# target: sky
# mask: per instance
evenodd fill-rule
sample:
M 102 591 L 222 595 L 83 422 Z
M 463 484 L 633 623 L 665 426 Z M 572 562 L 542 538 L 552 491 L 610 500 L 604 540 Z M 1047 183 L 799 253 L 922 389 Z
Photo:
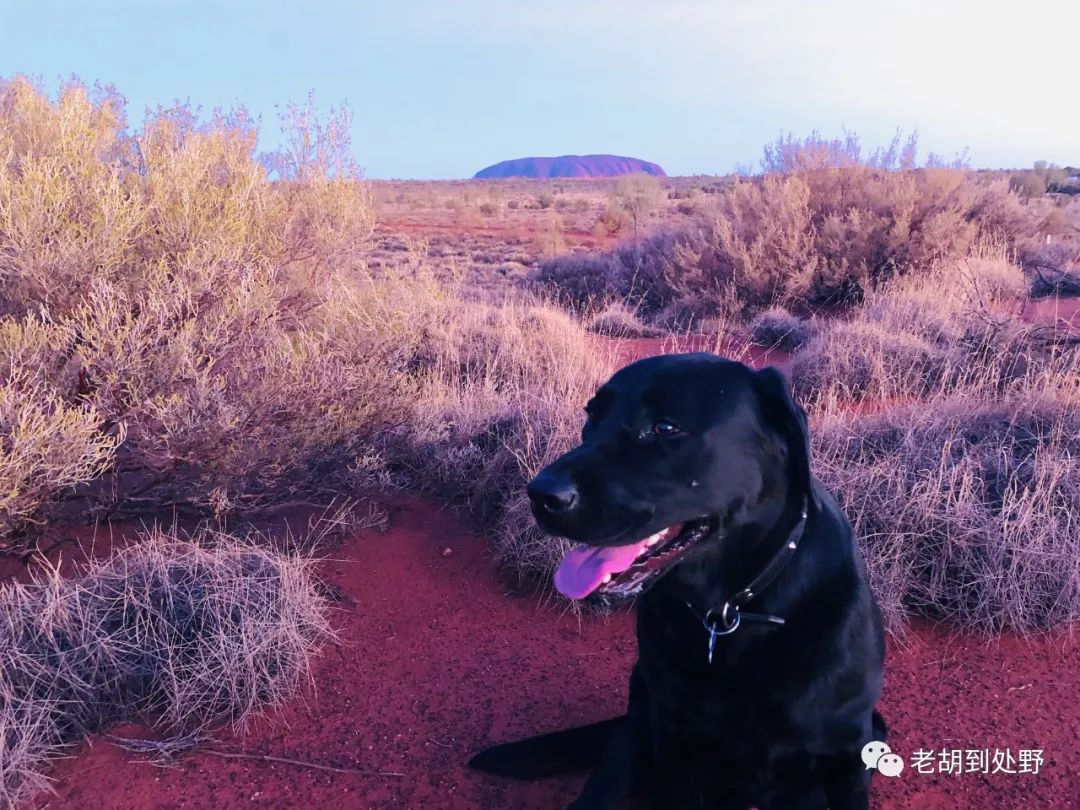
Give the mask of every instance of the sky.
M 869 147 L 885 144 L 897 128 L 919 131 L 921 148 L 950 158 L 966 148 L 975 167 L 1029 167 L 1035 160 L 1080 165 L 1080 108 L 1076 87 L 1076 32 L 1080 30 L 1080 2 L 1059 0 L 856 0 L 383 0 L 376 2 L 245 0 L 0 0 L 0 77 L 24 74 L 42 78 L 50 89 L 70 75 L 114 85 L 129 100 L 129 118 L 138 120 L 146 107 L 186 99 L 207 109 L 243 104 L 262 119 L 261 144 L 276 146 L 276 105 L 303 101 L 310 90 L 324 107 L 345 103 L 351 108 L 353 153 L 372 178 L 460 178 L 506 158 L 611 152 L 658 162 L 671 174 L 722 174 L 759 163 L 763 145 L 784 133 L 837 135 L 853 129 Z

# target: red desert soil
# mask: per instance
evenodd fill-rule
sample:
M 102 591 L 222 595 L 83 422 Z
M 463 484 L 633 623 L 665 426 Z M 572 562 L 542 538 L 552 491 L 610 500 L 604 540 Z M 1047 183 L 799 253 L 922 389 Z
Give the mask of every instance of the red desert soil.
M 579 621 L 551 598 L 517 593 L 495 569 L 483 538 L 465 528 L 452 514 L 424 500 L 407 500 L 395 505 L 390 533 L 364 532 L 344 542 L 321 567 L 326 578 L 356 602 L 335 612 L 340 642 L 326 647 L 316 663 L 308 696 L 258 720 L 242 736 L 223 731 L 217 737 L 221 750 L 285 757 L 339 768 L 393 773 L 385 776 L 332 773 L 289 764 L 217 757 L 203 752 L 185 754 L 170 768 L 149 764 L 97 736 L 52 768 L 57 793 L 39 797 L 38 806 L 57 808 L 223 808 L 227 807 L 452 808 L 556 808 L 565 806 L 582 784 L 581 775 L 520 784 L 470 772 L 464 764 L 472 753 L 489 744 L 610 716 L 622 711 L 635 644 L 630 614 Z M 1079 807 L 1080 643 L 1070 634 L 1024 639 L 1009 635 L 993 641 L 918 622 L 904 638 L 890 638 L 882 710 L 890 726 L 889 743 L 909 764 L 899 778 L 874 777 L 873 798 L 877 809 Z M 1038 774 L 919 774 L 910 765 L 914 750 L 982 749 L 1042 749 L 1044 761 Z M 633 341 L 622 359 L 663 350 L 664 341 Z M 691 339 L 677 348 L 713 348 Z M 779 354 L 755 362 L 783 362 Z M 116 732 L 137 735 L 141 729 L 125 728 Z
M 542 220 L 535 223 L 535 227 L 529 227 L 527 223 L 508 224 L 495 222 L 436 224 L 421 220 L 406 218 L 383 217 L 376 230 L 390 234 L 418 234 L 422 236 L 437 234 L 462 237 L 472 235 L 495 236 L 507 239 L 533 239 L 544 233 L 547 224 Z M 597 248 L 607 248 L 616 245 L 621 237 L 617 234 L 608 234 L 598 235 L 589 230 L 566 228 L 559 232 L 568 244 Z
M 619 713 L 635 648 L 629 614 L 580 622 L 551 601 L 512 593 L 487 558 L 485 539 L 465 529 L 451 514 L 421 500 L 396 505 L 390 534 L 366 532 L 345 542 L 323 566 L 324 575 L 357 602 L 336 612 L 340 643 L 328 646 L 317 661 L 310 695 L 255 723 L 246 735 L 219 734 L 221 748 L 297 759 L 343 768 L 396 772 L 403 776 L 362 776 L 323 772 L 286 764 L 222 759 L 203 753 L 186 754 L 173 767 L 156 767 L 98 737 L 53 768 L 58 795 L 40 797 L 39 806 L 78 808 L 356 807 L 361 808 L 549 808 L 565 806 L 583 782 L 578 776 L 521 784 L 473 773 L 463 765 L 471 753 L 488 744 Z M 1080 713 L 1077 697 L 1080 645 L 1061 636 L 1027 640 L 1010 637 L 991 642 L 920 624 L 902 640 L 890 639 L 883 709 L 894 750 L 908 759 L 914 749 L 1043 748 L 1045 761 L 1038 775 L 921 775 L 908 768 L 898 779 L 875 778 L 874 797 L 877 808 L 1073 807 L 1080 779 L 1075 754 Z

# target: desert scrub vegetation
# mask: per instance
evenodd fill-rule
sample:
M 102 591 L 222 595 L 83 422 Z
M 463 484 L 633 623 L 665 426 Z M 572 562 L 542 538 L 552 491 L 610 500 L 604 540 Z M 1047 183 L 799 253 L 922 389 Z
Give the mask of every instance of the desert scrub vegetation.
M 865 158 L 855 141 L 832 142 L 815 135 L 803 140 L 784 139 L 766 148 L 762 175 L 735 179 L 711 197 L 708 208 L 694 224 L 654 234 L 637 244 L 619 247 L 603 257 L 558 257 L 542 264 L 532 275 L 533 286 L 582 308 L 615 299 L 629 300 L 650 321 L 675 310 L 695 312 L 696 317 L 750 316 L 771 306 L 801 309 L 858 303 L 879 286 L 900 275 L 924 272 L 942 260 L 964 257 L 986 238 L 1005 239 L 1011 245 L 1032 244 L 1047 214 L 1042 203 L 1026 206 L 1005 177 L 988 177 L 935 160 L 919 168 L 914 162 L 914 142 L 896 143 Z
M 1 532 L 10 536 L 40 518 L 56 495 L 71 496 L 74 484 L 101 509 L 185 503 L 219 511 L 256 503 L 315 473 L 311 460 L 369 435 L 375 412 L 385 422 L 404 407 L 401 334 L 408 333 L 400 293 L 358 275 L 357 251 L 374 227 L 369 190 L 346 155 L 345 120 L 339 115 L 320 125 L 312 105 L 291 108 L 283 123 L 286 147 L 269 157 L 255 155 L 255 130 L 244 114 L 218 114 L 204 124 L 187 108 L 158 109 L 138 131 L 128 131 L 117 97 L 71 82 L 53 100 L 24 78 L 0 83 L 0 371 L 5 393 L 0 415 Z
M 961 626 L 986 631 L 1043 631 L 1073 623 L 1080 611 L 1080 400 L 1074 375 L 1071 383 L 1061 377 L 1055 387 L 1027 391 L 996 401 L 974 391 L 945 394 L 869 416 L 853 416 L 841 409 L 828 409 L 814 418 L 815 467 L 820 478 L 838 495 L 860 539 L 872 583 L 891 630 L 900 630 L 912 613 L 948 619 Z
M 476 303 L 465 306 L 450 296 L 441 309 L 434 308 L 423 328 L 413 360 L 413 372 L 419 376 L 414 409 L 406 423 L 390 435 L 382 452 L 393 473 L 403 473 L 406 482 L 457 505 L 483 526 L 498 524 L 511 502 L 523 496 L 525 482 L 545 463 L 571 447 L 579 428 L 581 408 L 611 368 L 611 359 L 574 318 L 554 308 L 527 303 L 509 303 L 499 306 Z M 500 557 L 521 573 L 538 573 L 509 554 Z M 527 524 L 514 529 L 525 532 Z
M 1019 318 L 1024 288 L 1024 276 L 998 245 L 977 253 L 969 261 L 945 263 L 924 276 L 905 278 L 874 294 L 850 319 L 824 322 L 793 359 L 792 376 L 796 392 L 810 408 L 816 472 L 842 502 L 861 541 L 874 586 L 891 627 L 899 631 L 911 614 L 927 614 L 980 630 L 1042 631 L 1067 624 L 1080 615 L 1080 527 L 1075 519 L 1080 502 L 1080 443 L 1080 346 L 1072 335 L 1025 323 Z
M 6 583 L 0 591 L 0 806 L 16 806 L 49 786 L 42 765 L 66 745 L 114 723 L 139 720 L 168 733 L 206 729 L 226 721 L 241 722 L 255 710 L 282 701 L 306 677 L 315 646 L 329 634 L 325 608 L 307 559 L 268 550 L 262 543 L 205 529 L 185 538 L 153 529 L 113 556 L 92 563 L 75 578 L 62 578 L 56 570 L 43 570 L 30 583 Z
M 1074 347 L 1049 330 L 1023 323 L 1019 317 L 1026 299 L 1027 284 L 1022 270 L 1012 262 L 1006 249 L 999 243 L 980 246 L 967 258 L 940 262 L 921 275 L 897 279 L 871 295 L 847 317 L 817 321 L 812 334 L 793 358 L 791 372 L 794 389 L 804 402 L 870 400 L 879 402 L 914 399 L 944 390 L 975 389 L 997 396 L 1010 389 L 1027 388 L 1044 372 L 1062 374 L 1074 365 Z
M 628 339 L 661 337 L 666 334 L 665 330 L 643 323 L 634 310 L 623 302 L 617 301 L 612 301 L 588 320 L 587 327 L 591 332 L 611 337 Z
M 372 227 L 370 193 L 345 156 L 341 119 L 319 126 L 310 104 L 285 120 L 287 149 L 267 159 L 254 154 L 254 133 L 242 115 L 220 116 L 203 125 L 186 109 L 160 110 L 129 135 L 113 100 L 73 83 L 53 101 L 24 79 L 3 84 L 0 180 L 0 308 L 0 369 L 8 393 L 0 411 L 4 455 L 0 528 L 8 545 L 28 544 L 32 526 L 56 513 L 75 520 L 151 513 L 164 507 L 224 515 L 244 513 L 302 493 L 403 484 L 443 496 L 483 521 L 494 521 L 537 464 L 565 447 L 579 408 L 606 368 L 603 354 L 575 319 L 548 306 L 465 302 L 453 279 L 436 281 L 422 245 L 406 246 L 407 260 L 374 276 L 362 265 L 360 251 Z M 56 204 L 35 208 L 32 198 L 51 195 Z M 83 261 L 76 274 L 64 263 L 70 254 Z
M 809 322 L 780 307 L 773 307 L 758 314 L 749 324 L 747 330 L 749 340 L 756 345 L 778 348 L 785 351 L 793 351 L 803 346 L 812 335 L 812 328 Z

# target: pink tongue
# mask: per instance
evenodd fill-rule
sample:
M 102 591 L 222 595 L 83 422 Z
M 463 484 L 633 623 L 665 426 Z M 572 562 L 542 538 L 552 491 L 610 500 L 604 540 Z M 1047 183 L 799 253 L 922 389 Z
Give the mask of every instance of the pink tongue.
M 613 575 L 623 572 L 634 562 L 645 540 L 631 545 L 604 547 L 576 546 L 567 552 L 554 575 L 554 583 L 559 592 L 572 599 L 582 599 L 600 586 L 607 573 Z

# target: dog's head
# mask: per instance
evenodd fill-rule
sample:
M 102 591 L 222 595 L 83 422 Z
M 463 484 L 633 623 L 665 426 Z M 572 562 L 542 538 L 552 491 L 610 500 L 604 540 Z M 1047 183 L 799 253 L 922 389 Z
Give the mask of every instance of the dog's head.
M 527 488 L 535 518 L 545 531 L 577 542 L 556 571 L 556 587 L 568 597 L 583 598 L 594 592 L 610 604 L 637 596 L 682 562 L 705 553 L 722 540 L 726 528 L 753 519 L 764 504 L 784 501 L 793 491 L 809 495 L 811 483 L 805 413 L 792 400 L 784 377 L 774 369 L 758 371 L 708 353 L 650 357 L 623 368 L 601 387 L 587 405 L 581 444 L 540 471 Z

